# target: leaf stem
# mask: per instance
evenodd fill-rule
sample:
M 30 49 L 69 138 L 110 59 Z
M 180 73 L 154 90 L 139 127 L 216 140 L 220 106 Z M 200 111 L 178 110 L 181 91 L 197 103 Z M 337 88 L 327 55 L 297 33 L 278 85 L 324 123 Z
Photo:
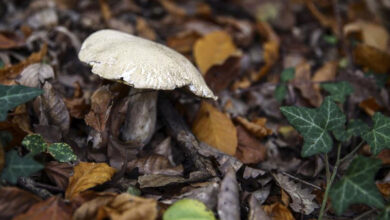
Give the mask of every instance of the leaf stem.
M 340 163 L 346 162 L 345 161 L 353 156 L 362 146 L 365 142 L 363 139 L 354 149 L 340 160 Z
M 327 184 L 322 203 L 320 211 L 318 220 L 322 220 L 326 206 L 330 189 L 336 176 L 337 172 L 340 162 L 341 146 L 341 142 L 338 146 L 337 151 L 337 157 L 336 162 L 331 175 L 330 177 L 327 176 Z M 325 162 L 327 166 L 327 174 L 328 174 L 329 171 L 329 176 L 330 174 L 329 167 L 329 163 L 327 154 L 325 154 L 325 158 L 326 160 Z

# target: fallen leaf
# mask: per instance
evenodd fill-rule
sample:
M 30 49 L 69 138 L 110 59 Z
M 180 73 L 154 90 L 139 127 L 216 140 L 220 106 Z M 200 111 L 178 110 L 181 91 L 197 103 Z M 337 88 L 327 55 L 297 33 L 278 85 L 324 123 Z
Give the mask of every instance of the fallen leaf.
M 110 180 L 116 171 L 105 163 L 93 163 L 81 162 L 74 167 L 74 174 L 69 179 L 69 183 L 65 193 L 65 198 L 71 199 L 79 193 L 86 190 L 90 188 L 98 185 Z
M 304 0 L 304 3 L 305 1 L 307 7 L 313 15 L 319 22 L 322 26 L 329 28 L 331 28 L 334 34 L 339 35 L 339 32 L 337 22 L 334 16 L 329 16 L 322 13 L 315 5 L 313 0 Z
M 263 206 L 264 211 L 269 215 L 267 216 L 272 216 L 272 220 L 295 220 L 295 219 L 289 209 L 281 203 L 277 202 L 270 205 L 267 205 Z
M 241 61 L 241 57 L 237 56 L 231 56 L 222 64 L 213 65 L 207 72 L 204 78 L 207 84 L 212 91 L 216 94 L 220 93 L 221 91 L 225 89 L 237 78 L 240 73 Z
M 43 45 L 40 51 L 33 53 L 25 60 L 17 64 L 8 67 L 2 68 L 0 70 L 0 82 L 3 84 L 14 84 L 14 78 L 18 76 L 21 71 L 27 66 L 33 63 L 40 62 L 46 54 L 47 52 L 47 44 Z
M 40 63 L 36 63 L 30 65 L 23 69 L 23 70 L 20 74 L 16 80 L 18 84 L 31 87 L 42 88 L 42 86 L 45 82 L 46 80 L 55 78 L 54 77 L 54 72 L 53 68 L 49 65 Z
M 160 155 L 154 154 L 152 154 L 147 156 L 135 159 L 135 160 L 128 162 L 127 166 L 127 170 L 130 171 L 134 169 L 134 168 L 138 168 L 138 172 L 141 174 L 154 174 L 175 175 L 180 176 L 183 172 L 183 168 L 180 164 L 180 166 L 173 166 L 166 157 Z
M 10 49 L 19 47 L 23 45 L 24 43 L 24 39 L 23 39 L 16 34 L 12 32 L 8 32 L 2 31 L 0 33 L 0 49 Z
M 28 191 L 22 190 L 16 187 L 1 187 L 0 190 L 0 219 L 10 219 L 15 216 L 19 214 L 23 213 L 29 209 L 32 205 L 41 201 L 41 199 Z
M 99 192 L 99 193 L 92 191 L 85 191 L 75 196 L 72 200 L 74 204 L 79 206 L 75 211 L 73 214 L 73 220 L 83 220 L 96 219 L 96 216 L 99 208 L 104 206 L 112 201 L 117 195 L 116 193 L 108 192 Z
M 357 22 L 350 23 L 345 25 L 343 29 L 344 34 L 347 36 L 349 35 L 357 32 L 361 34 L 361 39 L 363 43 L 369 46 L 373 47 L 382 51 L 387 51 L 388 48 L 389 34 L 383 26 L 373 23 L 362 21 L 355 21 Z
M 390 163 L 390 149 L 383 149 L 377 156 L 377 158 L 381 160 L 383 165 L 389 165 Z
M 384 182 L 386 183 L 376 183 L 376 185 L 382 195 L 386 198 L 388 198 L 390 195 L 390 183 L 388 182 Z
M 359 103 L 359 107 L 363 109 L 368 115 L 372 116 L 377 112 L 382 109 L 382 106 L 379 105 L 374 97 L 370 97 L 366 99 Z
M 102 133 L 105 129 L 107 121 L 109 117 L 112 106 L 112 95 L 110 91 L 107 86 L 103 86 L 96 90 L 91 97 L 91 108 L 90 112 L 86 115 L 84 121 L 85 119 L 86 124 L 92 127 L 96 130 Z
M 354 61 L 359 65 L 363 65 L 361 66 L 367 67 L 377 73 L 385 73 L 389 72 L 390 68 L 390 54 L 386 52 L 377 49 L 371 46 L 363 44 L 358 44 L 354 49 L 353 54 L 355 59 Z
M 301 93 L 303 97 L 307 99 L 310 103 L 312 105 L 316 107 L 320 106 L 322 102 L 323 98 L 319 90 L 316 90 L 313 84 L 311 77 L 311 68 L 309 63 L 305 62 L 296 66 L 295 73 L 295 77 L 292 81 L 292 85 L 300 90 Z
M 154 30 L 154 29 L 151 28 L 148 23 L 145 19 L 141 17 L 137 17 L 136 22 L 136 27 L 137 35 L 144 38 L 154 41 L 157 39 L 157 36 Z
M 244 118 L 240 116 L 236 117 L 235 120 L 239 123 L 249 132 L 253 135 L 260 139 L 271 134 L 272 134 L 272 130 L 266 127 L 267 118 L 256 118 L 251 122 Z
M 210 104 L 203 101 L 195 119 L 192 130 L 199 140 L 204 142 L 214 147 L 227 154 L 231 155 L 235 155 L 236 150 L 237 146 L 237 132 L 230 118 L 218 110 Z
M 267 153 L 267 148 L 255 138 L 249 135 L 246 131 L 242 126 L 238 126 L 237 129 L 238 143 L 238 147 L 235 156 L 237 158 L 245 164 L 256 164 L 260 162 L 265 160 Z
M 229 34 L 223 31 L 214 31 L 197 40 L 194 46 L 193 53 L 197 65 L 201 71 L 204 76 L 210 68 L 214 65 L 220 65 L 224 63 L 230 56 L 239 54 L 238 50 L 234 44 L 232 39 Z
M 182 32 L 174 36 L 168 37 L 166 44 L 170 47 L 174 49 L 179 52 L 184 54 L 192 52 L 193 47 L 195 43 L 201 36 L 201 35 L 194 31 L 184 31 L 186 32 Z
M 103 17 L 105 22 L 109 22 L 109 20 L 110 20 L 112 16 L 112 12 L 111 12 L 109 4 L 107 0 L 99 0 L 100 9 L 102 16 Z
M 65 191 L 68 185 L 68 181 L 69 179 L 72 175 L 73 170 L 73 166 L 67 163 L 60 163 L 56 161 L 51 161 L 46 164 L 44 170 L 46 174 L 53 183 L 60 188 Z
M 172 220 L 193 219 L 212 220 L 216 220 L 212 211 L 207 209 L 207 207 L 201 202 L 197 200 L 189 199 L 183 199 L 176 202 L 165 211 L 163 216 L 163 220 Z
M 252 194 L 249 199 L 249 206 L 250 208 L 248 216 L 248 220 L 271 220 L 271 219 L 265 212 L 263 208 L 257 198 L 256 198 L 254 194 Z
M 286 176 L 282 174 L 278 173 L 278 174 L 273 175 L 279 186 L 289 194 L 293 202 L 288 205 L 296 212 L 302 213 L 307 215 L 311 214 L 314 210 L 315 209 L 319 207 L 317 203 L 314 202 L 315 196 L 308 188 L 302 188 L 302 186 L 298 183 L 296 183 L 292 181 Z
M 218 196 L 218 205 L 217 209 L 218 215 L 220 219 L 227 219 L 236 220 L 240 219 L 240 209 L 239 192 L 238 185 L 236 177 L 236 172 L 231 166 L 221 182 L 220 189 Z
M 332 81 L 335 79 L 337 71 L 338 63 L 335 61 L 328 61 L 320 68 L 315 72 L 312 78 L 312 81 L 315 82 L 314 87 L 319 93 L 321 88 L 319 83 L 321 82 Z
M 83 91 L 81 87 L 79 82 L 75 82 L 74 85 L 75 88 L 74 89 L 73 97 L 71 98 L 65 98 L 64 101 L 68 109 L 71 116 L 79 119 L 83 119 L 85 115 L 86 113 L 87 115 L 90 106 L 86 103 L 86 101 L 83 96 Z
M 12 123 L 16 125 L 22 130 L 28 134 L 29 134 L 33 133 L 31 129 L 30 117 L 29 117 L 26 105 L 27 104 L 23 104 L 16 107 L 13 112 Z
M 46 200 L 35 204 L 31 206 L 29 210 L 25 213 L 14 217 L 13 220 L 39 220 L 48 219 L 63 220 L 67 220 L 71 219 L 72 208 L 69 203 L 65 203 L 61 198 L 57 196 L 54 196 Z
M 175 2 L 171 0 L 161 0 L 159 1 L 166 11 L 167 11 L 173 15 L 180 17 L 183 17 L 187 15 L 186 10 L 182 8 L 178 6 L 177 6 Z

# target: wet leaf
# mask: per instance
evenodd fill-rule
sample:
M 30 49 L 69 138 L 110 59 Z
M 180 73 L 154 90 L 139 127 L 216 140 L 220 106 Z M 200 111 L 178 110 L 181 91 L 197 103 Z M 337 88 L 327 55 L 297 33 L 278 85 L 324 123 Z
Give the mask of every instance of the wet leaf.
M 355 204 L 361 203 L 366 204 L 373 207 L 380 208 L 384 208 L 384 202 L 382 197 L 375 185 L 374 178 L 375 174 L 379 169 L 381 165 L 381 161 L 376 159 L 367 158 L 362 156 L 357 156 L 351 163 L 348 168 L 346 173 L 342 179 L 333 185 L 329 194 L 331 199 L 333 209 L 335 210 L 338 215 L 342 214 L 350 205 Z
M 307 215 L 311 214 L 315 209 L 319 207 L 317 203 L 314 200 L 316 196 L 312 194 L 310 189 L 306 188 L 302 188 L 302 186 L 301 185 L 290 180 L 289 179 L 288 177 L 280 173 L 278 174 L 273 175 L 276 181 L 278 182 L 279 186 L 289 194 L 292 200 L 292 203 L 290 203 L 290 207 L 296 212 L 299 212 L 304 214 Z
M 40 89 L 22 86 L 19 85 L 11 86 L 0 85 L 0 121 L 4 121 L 6 119 L 8 111 L 11 110 L 17 106 L 26 102 L 32 99 L 41 94 L 42 94 L 42 90 Z
M 163 220 L 181 220 L 190 219 L 211 220 L 215 220 L 215 218 L 213 212 L 207 209 L 207 207 L 201 202 L 197 200 L 189 199 L 183 199 L 176 202 L 166 210 L 163 216 Z
M 342 82 L 328 83 L 322 83 L 321 86 L 323 89 L 329 93 L 330 93 L 331 97 L 335 102 L 344 103 L 346 96 L 350 95 L 354 90 L 351 84 L 345 81 L 340 81 Z
M 385 116 L 377 111 L 372 118 L 374 124 L 373 125 L 372 129 L 364 133 L 362 137 L 370 146 L 373 154 L 376 155 L 383 149 L 388 148 L 390 147 L 390 118 Z
M 55 144 L 51 144 L 47 149 L 48 153 L 52 155 L 57 161 L 62 162 L 68 162 L 72 161 L 77 160 L 77 158 L 72 149 L 68 144 L 64 143 L 53 143 Z
M 330 97 L 327 97 L 319 108 L 314 109 L 303 107 L 281 107 L 281 111 L 293 127 L 296 128 L 304 138 L 304 145 L 302 149 L 301 154 L 304 158 L 310 156 L 320 153 L 327 153 L 332 149 L 333 141 L 331 137 L 328 132 L 338 128 L 343 127 L 346 120 L 345 115 L 341 111 L 337 105 L 332 101 Z
M 234 155 L 236 151 L 237 145 L 237 132 L 230 118 L 218 110 L 210 104 L 206 102 L 202 102 L 201 106 L 198 112 L 195 120 L 193 124 L 193 131 L 197 138 L 202 141 L 220 150 L 221 151 L 230 155 Z
M 222 220 L 239 220 L 240 218 L 240 207 L 239 196 L 238 185 L 236 177 L 236 173 L 234 169 L 230 167 L 230 168 L 223 179 L 220 186 L 220 191 L 218 195 L 218 210 L 217 210 L 219 218 Z
M 45 167 L 44 166 L 34 160 L 31 156 L 27 155 L 21 158 L 15 150 L 10 150 L 12 151 L 7 152 L 5 159 L 6 159 L 6 165 L 4 169 L 3 170 L 1 177 L 6 180 L 13 184 L 15 184 L 16 183 L 18 178 L 21 177 L 27 177 L 36 172 L 41 170 Z
M 93 163 L 81 162 L 74 167 L 74 174 L 70 177 L 68 186 L 65 193 L 65 198 L 71 199 L 79 193 L 93 187 L 103 183 L 110 180 L 116 171 L 105 163 Z
M 54 196 L 44 201 L 37 203 L 30 207 L 30 209 L 25 213 L 14 217 L 13 220 L 42 220 L 47 219 L 66 220 L 71 219 L 72 208 L 68 202 L 68 204 L 64 202 L 61 198 L 57 196 Z
M 19 189 L 20 188 L 15 187 L 11 187 L 7 186 L 9 187 L 1 187 L 0 190 L 0 219 L 10 219 L 15 216 L 19 214 L 23 213 L 29 209 L 32 205 L 41 201 L 41 199 L 35 195 L 27 191 Z
M 210 33 L 196 41 L 193 51 L 196 63 L 203 75 L 205 75 L 210 68 L 214 65 L 220 65 L 224 63 L 226 59 L 233 55 L 237 54 L 237 49 L 233 42 L 233 41 L 229 34 L 223 31 L 216 31 Z

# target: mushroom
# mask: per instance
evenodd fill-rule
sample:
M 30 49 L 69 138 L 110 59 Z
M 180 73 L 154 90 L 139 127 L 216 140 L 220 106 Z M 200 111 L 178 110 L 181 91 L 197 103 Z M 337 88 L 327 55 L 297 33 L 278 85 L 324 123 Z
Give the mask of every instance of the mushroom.
M 206 84 L 202 76 L 193 64 L 182 55 L 172 49 L 157 43 L 119 31 L 106 29 L 98 31 L 92 34 L 83 42 L 78 56 L 80 60 L 92 66 L 92 72 L 103 78 L 111 80 L 119 81 L 132 87 L 129 93 L 130 98 L 125 122 L 121 133 L 121 137 L 125 142 L 136 143 L 141 147 L 148 143 L 155 129 L 156 119 L 157 90 L 171 90 L 182 87 L 186 87 L 193 93 L 198 96 L 207 98 L 218 99 Z

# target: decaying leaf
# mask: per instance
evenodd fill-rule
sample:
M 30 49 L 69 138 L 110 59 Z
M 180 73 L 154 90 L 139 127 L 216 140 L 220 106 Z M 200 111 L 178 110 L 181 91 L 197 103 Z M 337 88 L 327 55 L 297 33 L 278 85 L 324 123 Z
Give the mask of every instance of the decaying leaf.
M 237 129 L 238 143 L 238 147 L 235 156 L 237 158 L 245 164 L 256 164 L 264 160 L 265 160 L 267 153 L 267 148 L 260 142 L 255 138 L 249 135 L 245 129 L 241 126 L 238 126 Z
M 172 175 L 176 175 L 180 176 L 183 172 L 183 168 L 181 165 L 177 166 L 173 166 L 166 157 L 159 155 L 155 154 L 153 154 L 148 156 L 139 158 L 129 162 L 127 165 L 127 169 L 130 171 L 135 168 L 138 168 L 138 172 L 141 174 L 157 174 Z
M 85 116 L 85 120 L 86 124 L 92 127 L 96 130 L 100 132 L 104 131 L 107 121 L 109 117 L 112 106 L 112 95 L 110 91 L 107 86 L 103 86 L 96 90 L 91 97 L 91 109 L 89 113 Z
M 250 210 L 248 216 L 248 220 L 271 220 L 271 219 L 266 213 L 261 205 L 254 195 L 252 194 L 249 199 L 249 204 Z
M 384 107 L 380 106 L 374 97 L 370 97 L 364 100 L 359 103 L 359 107 L 363 109 L 368 115 L 372 116 L 377 112 L 383 108 Z
M 153 199 L 147 199 L 135 196 L 125 193 L 117 195 L 108 195 L 100 197 L 84 203 L 76 210 L 73 216 L 73 219 L 78 220 L 83 220 L 96 219 L 101 220 L 105 219 L 120 220 L 155 220 L 157 217 L 157 202 Z
M 11 219 L 11 218 L 28 210 L 32 205 L 41 201 L 41 199 L 28 191 L 22 190 L 16 187 L 4 187 L 0 188 L 0 219 Z
M 12 219 L 14 220 L 40 220 L 47 219 L 66 220 L 71 219 L 72 209 L 72 208 L 69 203 L 65 203 L 61 198 L 57 196 L 54 196 L 44 201 L 37 203 L 30 207 L 30 209 L 25 213 L 17 216 Z
M 383 183 L 376 183 L 376 185 L 381 194 L 386 198 L 388 198 L 390 195 L 390 184 L 389 182 L 385 182 Z
M 223 179 L 220 186 L 220 191 L 218 195 L 218 214 L 220 219 L 223 220 L 239 220 L 240 218 L 240 207 L 239 196 L 238 185 L 236 177 L 236 173 L 234 169 L 230 168 Z
M 295 220 L 294 216 L 292 214 L 288 208 L 281 203 L 277 202 L 270 205 L 267 205 L 263 206 L 264 211 L 269 215 L 267 216 L 272 216 L 272 220 Z
M 115 173 L 115 169 L 111 168 L 111 167 L 104 163 L 93 163 L 81 162 L 74 167 L 74 174 L 69 179 L 69 183 L 65 193 L 65 198 L 71 199 L 79 193 L 86 190 L 90 188 L 98 185 L 110 180 Z
M 304 0 L 304 3 L 305 2 L 307 7 L 313 15 L 320 23 L 323 26 L 329 28 L 331 28 L 334 33 L 338 35 L 339 34 L 340 34 L 338 30 L 337 20 L 332 16 L 329 16 L 322 13 L 316 6 L 313 0 Z
M 214 65 L 221 64 L 225 62 L 230 56 L 239 54 L 235 45 L 234 44 L 232 39 L 229 34 L 223 31 L 216 31 L 210 33 L 196 41 L 193 51 L 196 63 L 204 76 L 210 68 Z
M 316 90 L 313 84 L 311 77 L 311 68 L 309 63 L 305 62 L 296 66 L 295 77 L 292 82 L 293 86 L 299 89 L 303 97 L 307 99 L 310 103 L 312 105 L 316 107 L 320 106 L 322 102 L 323 98 L 319 90 Z
M 202 102 L 201 106 L 198 112 L 195 120 L 193 124 L 193 130 L 194 134 L 202 141 L 220 150 L 221 151 L 230 155 L 234 155 L 236 151 L 237 145 L 237 132 L 230 118 L 218 110 L 210 104 L 206 102 Z
M 253 135 L 260 139 L 271 134 L 272 134 L 272 130 L 266 127 L 267 118 L 255 118 L 252 122 L 240 116 L 239 116 L 234 119 L 238 122 L 248 131 Z
M 60 163 L 56 161 L 52 161 L 48 163 L 47 163 L 44 169 L 45 172 L 51 181 L 57 185 L 60 188 L 65 191 L 68 184 L 68 180 L 72 175 L 73 170 L 73 166 L 67 163 Z
M 50 65 L 38 63 L 36 63 L 28 66 L 21 72 L 16 82 L 22 85 L 31 87 L 42 88 L 42 86 L 45 82 L 46 80 L 54 78 L 54 71 L 52 67 Z
M 309 189 L 308 188 L 304 189 L 301 185 L 292 181 L 290 181 L 288 177 L 282 174 L 278 173 L 273 175 L 276 181 L 278 182 L 279 186 L 289 194 L 293 202 L 289 204 L 292 209 L 296 212 L 304 213 L 304 214 L 308 215 L 314 211 L 314 209 L 318 208 L 319 207 L 315 201 L 312 201 L 315 199 L 315 195 L 311 193 Z

